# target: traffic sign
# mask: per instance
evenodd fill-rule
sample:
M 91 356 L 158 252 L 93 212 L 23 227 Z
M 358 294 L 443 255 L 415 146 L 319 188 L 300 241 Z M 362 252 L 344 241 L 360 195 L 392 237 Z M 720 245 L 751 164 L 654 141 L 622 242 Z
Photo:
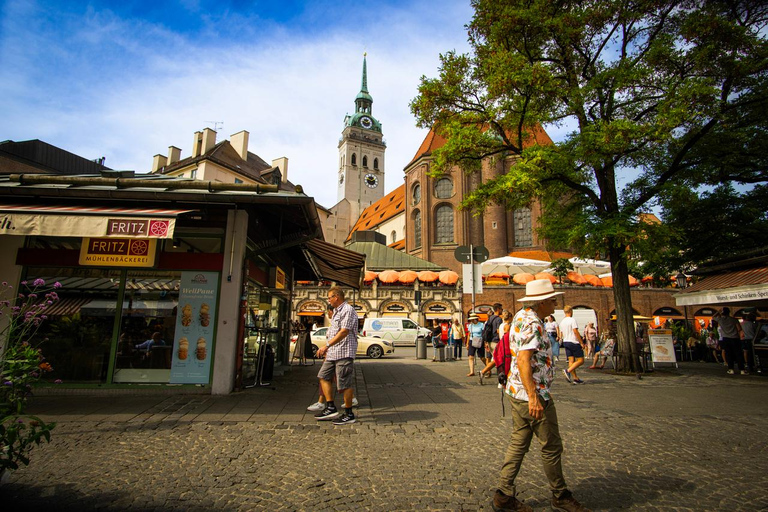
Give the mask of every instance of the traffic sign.
M 454 255 L 457 260 L 462 263 L 470 263 L 470 246 L 459 246 L 454 250 Z M 474 246 L 472 249 L 474 253 L 474 263 L 481 263 L 489 260 L 489 252 L 485 246 Z
M 483 246 L 475 246 L 474 249 L 474 261 L 477 263 L 483 263 L 489 259 L 489 252 L 487 248 Z

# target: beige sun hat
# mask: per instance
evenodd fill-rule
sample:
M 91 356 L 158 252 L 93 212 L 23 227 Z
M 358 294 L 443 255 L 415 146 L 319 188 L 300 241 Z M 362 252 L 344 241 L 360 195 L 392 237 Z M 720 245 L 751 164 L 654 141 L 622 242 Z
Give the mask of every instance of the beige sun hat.
M 474 320 L 479 320 L 479 316 L 475 314 L 470 314 L 468 318 L 469 321 Z
M 526 295 L 523 297 L 518 299 L 519 302 L 536 302 L 544 300 L 551 297 L 564 294 L 564 292 L 555 292 L 553 286 L 549 279 L 539 279 L 531 281 L 526 284 Z

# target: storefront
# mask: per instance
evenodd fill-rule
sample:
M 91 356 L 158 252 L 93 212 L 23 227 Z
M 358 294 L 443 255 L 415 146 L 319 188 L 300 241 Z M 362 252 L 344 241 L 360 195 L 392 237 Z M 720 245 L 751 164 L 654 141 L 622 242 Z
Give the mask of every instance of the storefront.
M 243 362 L 255 336 L 270 344 L 277 364 L 287 363 L 290 328 L 290 298 L 294 279 L 321 279 L 311 246 L 321 251 L 326 243 L 316 239 L 321 230 L 313 199 L 299 193 L 287 193 L 268 186 L 232 185 L 211 192 L 204 182 L 168 178 L 154 179 L 83 177 L 38 176 L 28 184 L 23 176 L 13 175 L 0 181 L 0 261 L 3 281 L 15 284 L 43 279 L 49 286 L 58 281 L 60 299 L 50 306 L 39 334 L 47 338 L 42 351 L 55 370 L 45 377 L 63 381 L 64 386 L 130 387 L 140 385 L 198 386 L 219 395 L 241 386 Z M 192 182 L 194 189 L 183 189 Z

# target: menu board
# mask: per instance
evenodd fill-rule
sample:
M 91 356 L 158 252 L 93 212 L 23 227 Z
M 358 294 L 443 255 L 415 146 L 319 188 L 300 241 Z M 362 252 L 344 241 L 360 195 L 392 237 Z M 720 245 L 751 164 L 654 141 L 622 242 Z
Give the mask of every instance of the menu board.
M 670 363 L 677 364 L 674 347 L 672 333 L 671 329 L 650 329 L 648 332 L 649 345 L 650 345 L 653 363 Z
M 219 274 L 215 272 L 186 271 L 181 273 L 175 336 L 173 348 L 170 383 L 177 384 L 209 384 L 211 357 Z

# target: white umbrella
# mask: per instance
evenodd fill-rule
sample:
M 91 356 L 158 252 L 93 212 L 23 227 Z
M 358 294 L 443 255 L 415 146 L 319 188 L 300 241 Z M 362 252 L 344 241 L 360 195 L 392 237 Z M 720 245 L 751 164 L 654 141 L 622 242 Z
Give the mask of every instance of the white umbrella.
M 482 274 L 487 275 L 499 272 L 503 272 L 512 275 L 524 272 L 534 274 L 550 266 L 550 261 L 529 259 L 509 256 L 505 256 L 488 260 L 482 264 Z
M 574 265 L 574 270 L 581 274 L 589 274 L 598 275 L 606 272 L 610 272 L 610 262 L 599 260 L 574 257 L 568 260 Z

